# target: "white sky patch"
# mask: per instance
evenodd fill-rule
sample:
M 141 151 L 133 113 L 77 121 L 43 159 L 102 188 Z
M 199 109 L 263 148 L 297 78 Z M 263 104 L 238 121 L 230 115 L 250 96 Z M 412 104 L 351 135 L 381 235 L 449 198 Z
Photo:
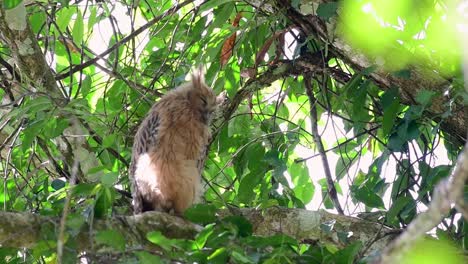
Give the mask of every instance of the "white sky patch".
M 293 35 L 297 36 L 299 35 L 299 31 L 296 29 L 292 29 L 291 32 L 289 32 L 285 33 L 285 37 L 284 54 L 287 59 L 294 59 L 295 51 L 297 47 L 298 44 L 296 40 Z
M 109 48 L 109 45 L 108 45 L 113 33 L 111 24 L 109 19 L 105 19 L 93 26 L 93 33 L 91 37 L 89 42 L 89 46 L 95 53 L 100 54 Z M 121 33 L 125 35 L 132 33 L 131 18 L 126 7 L 116 1 L 113 8 L 110 13 L 116 18 L 118 25 L 116 25 Z M 148 42 L 149 38 L 148 32 L 139 34 L 135 37 L 136 49 L 137 57 L 141 55 L 143 49 Z M 134 30 L 144 25 L 147 21 L 143 18 L 139 12 L 136 11 L 134 21 Z

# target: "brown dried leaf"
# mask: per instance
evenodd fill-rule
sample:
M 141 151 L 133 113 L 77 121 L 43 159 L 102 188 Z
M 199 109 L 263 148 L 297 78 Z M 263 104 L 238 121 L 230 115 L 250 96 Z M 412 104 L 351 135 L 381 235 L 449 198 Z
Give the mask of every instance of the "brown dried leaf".
M 226 65 L 233 53 L 234 48 L 237 35 L 237 32 L 235 32 L 228 38 L 227 38 L 225 42 L 224 42 L 221 50 L 220 63 L 222 67 Z M 239 12 L 236 16 L 232 24 L 234 27 L 238 27 L 240 19 L 242 18 L 242 12 Z

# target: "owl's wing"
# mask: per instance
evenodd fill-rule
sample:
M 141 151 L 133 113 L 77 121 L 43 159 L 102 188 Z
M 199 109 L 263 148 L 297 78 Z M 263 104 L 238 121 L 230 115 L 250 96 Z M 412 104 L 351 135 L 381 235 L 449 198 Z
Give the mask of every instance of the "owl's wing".
M 134 214 L 138 214 L 142 212 L 143 208 L 143 202 L 142 197 L 135 178 L 136 164 L 140 155 L 146 153 L 153 147 L 157 144 L 159 126 L 160 124 L 160 118 L 156 109 L 156 108 L 151 110 L 148 116 L 144 119 L 137 132 L 134 138 L 134 142 L 132 150 L 132 157 L 129 176 L 130 179 L 133 202 Z

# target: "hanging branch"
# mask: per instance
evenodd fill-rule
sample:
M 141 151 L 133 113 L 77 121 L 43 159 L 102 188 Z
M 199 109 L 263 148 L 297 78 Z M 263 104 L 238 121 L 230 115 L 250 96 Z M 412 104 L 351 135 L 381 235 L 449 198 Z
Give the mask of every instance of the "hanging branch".
M 328 193 L 336 208 L 339 214 L 343 215 L 344 212 L 338 200 L 337 193 L 331 173 L 330 168 L 325 149 L 324 148 L 321 137 L 318 131 L 316 103 L 317 101 L 314 96 L 312 87 L 311 82 L 312 80 L 309 75 L 305 74 L 304 77 L 305 88 L 307 95 L 309 99 L 310 108 L 310 112 L 311 126 L 313 139 L 316 145 L 321 157 L 324 169 L 327 182 L 328 189 Z

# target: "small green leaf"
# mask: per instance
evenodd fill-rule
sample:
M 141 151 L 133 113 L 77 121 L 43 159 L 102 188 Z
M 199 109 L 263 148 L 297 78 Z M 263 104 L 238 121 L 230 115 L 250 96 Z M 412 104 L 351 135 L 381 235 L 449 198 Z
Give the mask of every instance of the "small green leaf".
M 233 224 L 238 228 L 239 234 L 242 237 L 246 237 L 252 235 L 253 231 L 253 227 L 252 225 L 245 217 L 241 216 L 228 216 L 223 219 L 223 222 Z
M 154 231 L 147 233 L 146 237 L 150 242 L 159 246 L 165 250 L 168 251 L 170 251 L 172 247 L 175 243 L 174 241 L 165 237 L 161 232 L 157 231 Z
M 330 18 L 337 15 L 338 2 L 331 2 L 327 3 L 322 3 L 318 6 L 317 11 L 317 15 L 323 19 L 328 22 Z
M 395 133 L 391 135 L 388 141 L 387 145 L 390 151 L 401 152 L 405 150 L 407 147 L 406 141 L 400 138 L 397 134 L 398 133 Z
M 400 104 L 398 100 L 394 100 L 387 108 L 384 108 L 384 113 L 382 123 L 382 127 L 384 136 L 387 136 L 391 132 L 393 127 L 394 127 L 396 119 L 398 115 L 399 107 L 400 109 Z
M 82 81 L 81 85 L 81 89 L 80 92 L 83 97 L 87 96 L 90 92 L 92 84 L 92 78 L 90 76 L 86 76 L 86 78 Z
M 351 190 L 354 197 L 354 198 L 361 202 L 362 202 L 367 206 L 373 208 L 384 208 L 384 204 L 382 198 L 379 196 L 373 191 L 366 186 L 359 187 L 353 186 L 352 185 Z
M 335 254 L 333 257 L 333 262 L 331 263 L 337 263 L 350 264 L 355 263 L 354 259 L 359 252 L 363 245 L 360 241 L 358 241 L 337 252 Z
M 99 244 L 102 244 L 107 245 L 122 252 L 125 250 L 126 242 L 124 237 L 120 232 L 113 230 L 104 230 L 102 231 L 98 231 L 95 237 L 95 241 Z
M 310 178 L 309 173 L 308 167 L 303 163 L 296 163 L 294 162 L 288 166 L 288 171 L 294 184 L 294 188 L 293 189 L 296 197 L 302 201 L 302 203 L 307 204 L 311 201 L 315 192 L 315 187 Z
M 207 261 L 208 259 L 209 263 L 217 263 L 221 264 L 228 263 L 227 261 L 229 256 L 227 249 L 225 247 L 221 247 L 221 248 L 216 249 L 212 254 L 208 256 Z
M 107 187 L 111 187 L 114 186 L 118 179 L 119 173 L 115 172 L 109 172 L 105 174 L 100 178 L 102 184 Z
M 237 251 L 233 251 L 231 254 L 232 257 L 234 261 L 234 263 L 245 263 L 249 264 L 251 263 L 255 263 L 252 259 L 245 255 L 245 253 Z
M 389 209 L 386 217 L 386 221 L 391 224 L 397 224 L 399 220 L 397 219 L 397 215 L 409 204 L 414 200 L 409 197 L 401 196 L 397 198 L 397 199 L 392 205 L 390 209 Z
M 145 251 L 139 251 L 134 253 L 138 258 L 139 262 L 137 263 L 146 264 L 156 264 L 163 263 L 160 257 L 156 255 L 151 254 Z
M 56 21 L 60 31 L 63 33 L 70 23 L 70 21 L 72 17 L 75 13 L 75 9 L 67 7 L 60 9 L 60 11 L 57 15 L 57 19 Z
M 116 138 L 117 138 L 116 134 L 111 134 L 106 136 L 105 136 L 103 140 L 102 145 L 103 148 L 107 148 L 115 146 L 117 141 Z
M 55 190 L 59 190 L 65 187 L 66 184 L 63 180 L 59 179 L 54 179 L 51 184 L 51 187 L 55 189 Z
M 184 216 L 189 220 L 196 223 L 202 224 L 206 224 L 211 223 L 216 221 L 216 207 L 212 205 L 208 204 L 197 204 L 185 210 Z
M 264 176 L 257 173 L 253 173 L 251 172 L 244 176 L 243 176 L 239 186 L 238 193 L 238 200 L 243 203 L 250 205 L 255 195 L 254 188 L 259 184 L 261 180 Z
M 198 248 L 202 248 L 204 247 L 206 242 L 211 235 L 213 234 L 213 229 L 214 231 L 215 224 L 213 223 L 214 224 L 209 224 L 201 231 L 197 234 L 195 241 L 195 243 Z
M 73 236 L 74 237 L 76 237 L 80 232 L 82 227 L 86 224 L 86 220 L 85 219 L 82 215 L 73 213 L 67 216 L 66 227 L 67 225 L 67 232 Z
M 390 107 L 395 101 L 399 101 L 398 89 L 397 88 L 394 88 L 387 90 L 382 96 L 380 101 L 384 110 Z
M 415 98 L 418 103 L 424 106 L 427 106 L 431 104 L 432 100 L 436 93 L 433 91 L 424 90 L 420 90 Z
M 88 183 L 79 183 L 73 187 L 73 195 L 82 196 L 87 196 L 95 194 L 100 188 L 97 186 L 101 186 L 99 185 Z
M 76 17 L 73 28 L 72 32 L 72 36 L 75 43 L 77 45 L 80 47 L 83 39 L 84 31 L 83 17 L 81 12 L 80 9 L 77 9 Z
M 88 25 L 87 23 L 88 29 L 88 31 L 91 31 L 95 24 L 96 24 L 97 20 L 97 7 L 95 6 L 90 6 L 90 14 L 88 20 Z
M 111 188 L 113 187 L 105 187 L 103 186 L 98 193 L 96 203 L 95 201 L 94 211 L 95 215 L 97 218 L 101 218 L 107 215 L 109 209 L 110 209 L 115 198 L 115 191 Z
M 19 5 L 22 1 L 23 0 L 3 0 L 3 8 L 7 10 L 10 9 L 12 9 Z

